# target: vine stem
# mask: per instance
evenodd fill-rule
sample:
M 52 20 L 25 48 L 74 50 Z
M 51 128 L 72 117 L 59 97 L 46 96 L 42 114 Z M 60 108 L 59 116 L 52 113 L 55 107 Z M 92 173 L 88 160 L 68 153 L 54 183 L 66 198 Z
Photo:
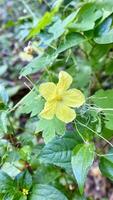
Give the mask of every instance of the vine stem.
M 29 6 L 24 0 L 20 0 L 21 2 L 21 4 L 22 2 L 25 7 L 27 11 L 28 9 L 28 11 L 33 18 L 33 19 L 37 19 L 36 18 L 35 14 L 34 14 Z
M 105 138 L 101 135 L 99 134 L 95 131 L 86 125 L 81 122 L 77 120 L 76 120 L 81 126 L 85 127 L 89 130 L 95 134 L 99 137 L 103 139 L 105 141 L 112 147 L 113 147 L 113 144 L 111 143 Z
M 75 121 L 74 120 L 75 127 L 79 135 L 82 139 L 84 143 L 88 143 L 87 142 L 82 135 L 79 130 Z
M 98 154 L 96 151 L 96 155 L 100 157 L 111 156 L 113 156 L 113 153 L 107 154 Z

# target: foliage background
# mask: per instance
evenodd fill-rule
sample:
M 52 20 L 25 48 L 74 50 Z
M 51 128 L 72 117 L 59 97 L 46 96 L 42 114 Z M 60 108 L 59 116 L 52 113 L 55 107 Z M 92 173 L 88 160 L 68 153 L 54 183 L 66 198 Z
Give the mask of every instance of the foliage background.
M 36 0 L 31 1 L 29 0 L 1 0 L 0 3 L 0 94 L 0 196 L 0 200 L 23 200 L 27 199 L 34 200 L 44 200 L 48 198 L 50 200 L 77 200 L 92 199 L 113 200 L 113 154 L 112 150 L 113 122 L 113 45 L 113 0 L 83 0 L 73 0 L 56 1 Z M 72 123 L 66 125 L 56 119 L 50 121 L 39 119 L 38 114 L 42 109 L 45 101 L 39 96 L 38 89 L 40 83 L 50 81 L 57 82 L 58 78 L 58 74 L 60 70 L 64 70 L 71 74 L 73 78 L 73 86 L 81 90 L 86 95 L 86 102 L 84 106 L 77 110 L 77 119 Z M 29 55 L 24 52 L 24 48 L 28 46 L 29 41 L 31 41 L 33 59 L 29 62 Z

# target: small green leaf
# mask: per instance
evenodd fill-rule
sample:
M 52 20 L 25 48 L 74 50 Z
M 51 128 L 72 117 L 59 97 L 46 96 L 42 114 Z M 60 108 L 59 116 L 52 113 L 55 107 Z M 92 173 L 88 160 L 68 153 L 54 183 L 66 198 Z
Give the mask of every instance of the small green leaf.
M 97 37 L 95 38 L 94 41 L 99 44 L 106 44 L 113 43 L 113 29 L 111 29 L 108 33 L 101 35 L 103 36 Z
M 95 147 L 94 149 L 94 144 L 82 144 L 78 145 L 74 148 L 71 162 L 72 163 L 72 167 L 74 175 L 78 184 L 79 189 L 81 194 L 82 194 L 84 189 L 84 185 L 88 171 L 92 164 L 94 159 L 94 151 Z
M 7 133 L 7 129 L 8 121 L 7 116 L 7 112 L 0 112 L 0 131 L 4 133 Z
M 7 92 L 3 86 L 1 84 L 0 87 L 0 110 L 5 110 L 8 102 L 9 101 L 9 97 Z
M 31 197 L 30 195 L 29 200 L 48 200 L 46 199 L 51 200 L 68 200 L 66 196 L 58 190 L 52 186 L 44 184 L 37 184 L 35 185 L 34 185 L 32 190 L 31 193 Z
M 46 12 L 43 16 L 38 22 L 36 26 L 32 28 L 28 36 L 27 35 L 27 39 L 29 39 L 35 36 L 48 25 L 51 23 L 54 16 L 59 9 L 60 5 L 62 2 L 62 0 L 59 0 L 55 7 L 49 12 Z
M 105 115 L 103 119 L 104 119 L 105 124 L 106 128 L 113 130 L 113 124 L 112 120 L 113 110 L 113 89 L 110 89 L 105 91 L 101 89 L 102 90 L 97 91 L 93 97 L 92 96 L 92 100 L 98 108 L 98 109 L 102 110 L 102 111 L 104 114 Z
M 65 132 L 65 123 L 64 123 L 55 117 L 56 118 L 54 118 L 51 120 L 41 119 L 39 120 L 36 128 L 36 132 L 44 131 L 43 132 L 44 141 L 47 143 L 52 140 L 55 136 L 55 133 L 59 135 L 63 135 Z
M 112 155 L 106 155 L 103 157 L 101 157 L 99 165 L 101 171 L 103 175 L 107 177 L 112 181 L 113 181 L 113 157 L 112 153 L 113 155 L 113 150 L 111 150 L 107 153 Z
M 39 114 L 40 112 L 43 108 L 44 101 L 43 100 L 41 97 L 41 96 L 38 95 L 38 91 L 37 89 L 37 94 L 35 90 L 33 90 L 29 92 L 24 98 L 21 102 L 21 103 L 18 110 L 20 113 L 27 113 L 25 114 L 31 113 L 31 117 L 32 117 Z
M 76 17 L 76 19 L 70 26 L 70 28 L 81 31 L 87 31 L 93 29 L 95 25 L 96 20 L 100 18 L 102 15 L 102 14 L 101 10 L 99 10 L 97 9 L 95 4 L 93 3 L 86 3 L 86 4 L 82 6 L 78 13 Z

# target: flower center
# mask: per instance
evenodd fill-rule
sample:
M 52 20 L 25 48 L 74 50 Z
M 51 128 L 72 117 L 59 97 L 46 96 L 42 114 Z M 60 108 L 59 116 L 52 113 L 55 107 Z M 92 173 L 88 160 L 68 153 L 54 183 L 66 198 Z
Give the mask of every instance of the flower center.
M 56 97 L 57 102 L 58 101 L 62 101 L 62 96 L 58 95 Z

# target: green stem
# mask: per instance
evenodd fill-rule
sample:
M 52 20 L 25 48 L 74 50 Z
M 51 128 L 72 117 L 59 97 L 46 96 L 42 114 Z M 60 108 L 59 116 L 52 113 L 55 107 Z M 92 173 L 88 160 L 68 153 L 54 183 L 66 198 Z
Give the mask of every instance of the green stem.
M 74 120 L 75 127 L 79 135 L 82 139 L 84 143 L 88 143 L 87 142 L 82 135 L 79 130 L 75 121 Z
M 35 14 L 34 14 L 29 6 L 24 0 L 20 0 L 21 2 L 21 4 L 22 2 L 25 7 L 27 11 L 28 9 L 28 11 L 33 18 L 33 19 L 37 19 L 36 18 Z
M 86 125 L 77 120 L 76 120 L 80 125 L 86 128 L 95 134 L 99 137 L 103 139 L 105 141 L 112 147 L 113 147 L 113 144 L 111 143 L 105 138 L 101 135 L 99 134 L 95 131 Z

